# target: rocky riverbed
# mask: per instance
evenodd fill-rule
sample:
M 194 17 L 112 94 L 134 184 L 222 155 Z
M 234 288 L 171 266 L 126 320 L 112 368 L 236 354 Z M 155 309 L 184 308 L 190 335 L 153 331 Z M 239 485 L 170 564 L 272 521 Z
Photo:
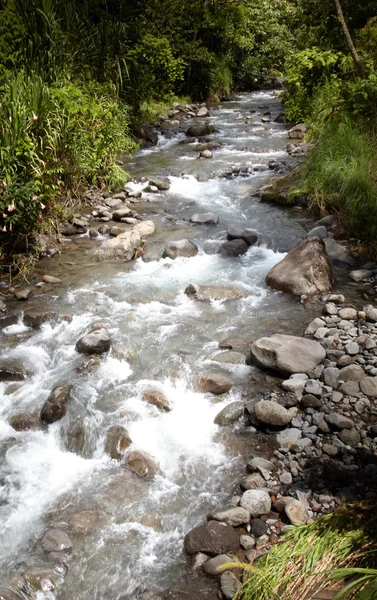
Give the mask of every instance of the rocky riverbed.
M 190 596 L 215 598 L 220 580 L 222 596 L 230 599 L 241 583 L 228 569 L 221 575 L 221 566 L 235 556 L 253 563 L 290 527 L 312 520 L 348 499 L 374 497 L 375 422 L 377 321 L 374 305 L 376 266 L 351 254 L 347 241 L 335 239 L 336 229 L 331 215 L 315 224 L 300 204 L 286 209 L 263 201 L 265 186 L 296 164 L 287 143 L 300 148 L 301 129 L 293 131 L 289 142 L 278 98 L 273 92 L 244 95 L 221 107 L 175 106 L 167 121 L 160 120 L 159 129 L 140 132 L 150 142 L 127 165 L 134 179 L 116 194 L 89 192 L 86 208 L 63 223 L 54 244 L 41 238 L 42 258 L 28 281 L 4 290 L 0 321 L 3 349 L 0 365 L 1 518 L 3 523 L 0 563 L 3 576 L 0 598 L 4 600 L 90 598 L 112 599 Z

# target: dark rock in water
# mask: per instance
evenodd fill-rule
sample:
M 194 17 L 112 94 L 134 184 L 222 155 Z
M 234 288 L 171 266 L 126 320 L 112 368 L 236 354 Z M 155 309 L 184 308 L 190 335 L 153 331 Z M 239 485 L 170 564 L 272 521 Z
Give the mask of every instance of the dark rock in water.
M 14 415 L 9 421 L 9 424 L 17 431 L 39 430 L 43 429 L 43 423 L 39 414 L 31 412 L 25 412 Z
M 77 341 L 76 345 L 76 349 L 79 353 L 90 354 L 101 354 L 106 352 L 110 350 L 111 345 L 111 341 L 108 333 L 106 329 L 102 328 L 85 335 Z
M 168 412 L 172 409 L 169 402 L 165 396 L 161 391 L 154 389 L 148 389 L 143 392 L 142 396 L 143 400 L 163 411 Z
M 218 425 L 225 426 L 231 424 L 240 418 L 244 413 L 245 406 L 243 402 L 232 402 L 221 410 L 219 414 L 215 418 L 214 422 Z
M 218 300 L 223 301 L 238 300 L 247 297 L 247 293 L 241 288 L 236 286 L 202 286 L 198 284 L 190 284 L 185 291 L 187 295 L 201 301 L 211 301 Z
M 212 127 L 209 125 L 205 123 L 202 123 L 198 124 L 194 124 L 189 127 L 186 132 L 186 136 L 191 137 L 197 138 L 198 137 L 202 137 L 208 135 L 212 133 Z
M 43 323 L 48 322 L 56 321 L 58 317 L 55 312 L 47 311 L 42 311 L 35 310 L 29 311 L 24 313 L 23 321 L 26 326 L 34 328 L 39 328 Z
M 275 123 L 284 123 L 286 122 L 285 115 L 282 111 L 274 120 Z
M 45 552 L 50 552 L 67 551 L 72 550 L 73 544 L 69 537 L 62 531 L 58 529 L 49 529 L 45 534 L 42 539 L 42 547 Z
M 67 411 L 67 407 L 71 399 L 72 385 L 66 386 L 58 386 L 53 390 L 43 406 L 40 415 L 43 422 L 50 424 L 59 420 L 65 416 Z
M 99 236 L 99 232 L 96 229 L 92 228 L 90 229 L 89 230 L 89 237 L 91 238 L 95 238 Z
M 227 230 L 227 238 L 229 241 L 237 239 L 240 239 L 246 242 L 247 245 L 250 246 L 255 245 L 258 241 L 258 236 L 256 232 L 245 229 L 234 225 L 230 225 Z
M 158 136 L 157 132 L 150 127 L 146 125 L 140 125 L 135 129 L 135 134 L 137 137 L 145 142 L 144 146 L 156 145 L 158 142 Z
M 200 381 L 200 387 L 203 392 L 208 393 L 208 392 L 217 395 L 223 394 L 229 392 L 233 385 L 232 381 L 225 377 L 217 375 L 210 375 L 203 377 Z
M 131 452 L 128 456 L 126 461 L 128 466 L 133 470 L 140 476 L 144 478 L 152 478 L 157 474 L 159 470 L 159 466 L 150 455 L 145 452 L 136 450 Z
M 4 366 L 0 366 L 0 381 L 10 381 L 8 382 L 17 381 L 22 381 L 26 378 L 22 370 L 17 366 L 13 367 L 13 366 L 2 365 Z
M 214 213 L 210 212 L 208 213 L 198 214 L 194 214 L 190 219 L 191 222 L 196 224 L 217 225 L 219 222 L 219 216 Z
M 117 460 L 121 460 L 124 453 L 127 448 L 131 445 L 132 441 L 124 427 L 119 425 L 114 425 L 109 428 L 107 432 L 105 448 L 105 452 L 110 455 L 112 459 Z
M 215 521 L 211 521 L 193 529 L 187 533 L 184 539 L 184 546 L 187 554 L 192 555 L 201 552 L 211 556 L 215 556 L 232 552 L 236 553 L 240 547 L 239 536 L 231 526 L 226 524 Z
M 192 242 L 186 239 L 170 242 L 166 245 L 162 257 L 167 258 L 174 259 L 180 257 L 192 257 L 198 255 L 198 247 Z
M 325 294 L 330 290 L 333 282 L 333 276 L 331 263 L 327 255 L 323 240 L 316 237 L 307 239 L 298 246 L 289 252 L 286 257 L 271 269 L 266 278 L 266 283 L 274 289 L 292 294 L 296 296 L 307 295 L 312 295 L 320 293 Z
M 18 323 L 18 316 L 15 314 L 8 314 L 0 319 L 0 330 L 15 324 Z
M 224 243 L 218 248 L 217 253 L 225 257 L 236 257 L 246 253 L 249 247 L 245 241 L 241 239 L 234 239 Z

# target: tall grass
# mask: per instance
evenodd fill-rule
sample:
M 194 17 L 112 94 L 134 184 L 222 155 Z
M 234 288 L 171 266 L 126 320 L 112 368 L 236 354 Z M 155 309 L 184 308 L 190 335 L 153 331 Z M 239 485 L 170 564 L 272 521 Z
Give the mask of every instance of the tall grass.
M 340 121 L 331 122 L 331 118 L 327 120 L 319 140 L 309 156 L 303 171 L 303 187 L 310 193 L 313 207 L 337 214 L 347 225 L 351 234 L 367 241 L 375 241 L 377 236 L 377 144 L 374 138 L 360 129 L 356 122 L 344 116 Z

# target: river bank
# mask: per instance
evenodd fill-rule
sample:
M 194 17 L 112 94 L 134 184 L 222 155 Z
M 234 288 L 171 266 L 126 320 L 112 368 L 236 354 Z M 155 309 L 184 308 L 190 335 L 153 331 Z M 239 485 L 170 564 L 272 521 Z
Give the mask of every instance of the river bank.
M 46 252 L 26 286 L 13 290 L 19 297 L 8 295 L 1 328 L 5 351 L 1 368 L 14 371 L 2 384 L 2 518 L 4 522 L 2 569 L 11 584 L 3 598 L 33 597 L 38 589 L 47 598 L 123 598 L 185 589 L 188 580 L 196 594 L 216 595 L 215 583 L 192 574 L 182 551 L 184 536 L 209 513 L 213 516 L 237 494 L 252 453 L 271 462 L 274 472 L 271 478 L 251 464 L 251 480 L 288 495 L 307 486 L 304 461 L 323 456 L 344 458 L 335 441 L 341 434 L 326 418 L 336 411 L 352 421 L 353 446 L 343 454 L 350 466 L 357 464 L 357 451 L 371 438 L 354 406 L 365 397 L 360 384 L 353 397 L 339 391 L 341 376 L 331 392 L 321 370 L 294 384 L 296 390 L 282 393 L 280 378 L 251 366 L 249 348 L 258 338 L 278 333 L 300 335 L 323 310 L 322 298 L 303 303 L 268 289 L 264 282 L 268 271 L 305 238 L 315 223 L 300 207 L 284 209 L 260 202 L 257 190 L 296 163 L 286 152 L 287 126 L 276 121 L 282 109 L 274 93 L 257 93 L 211 109 L 208 124 L 216 129 L 207 140 L 190 140 L 187 124 L 165 124 L 157 145 L 140 151 L 127 165 L 134 182 L 118 195 L 93 195 L 90 208 L 67 224 L 64 253 Z M 367 380 L 374 366 L 372 345 L 377 331 L 362 315 L 338 316 L 338 304 L 313 333 L 358 364 Z M 255 400 L 276 400 L 295 435 L 295 448 L 276 446 L 275 434 L 253 422 Z M 350 265 L 335 265 L 335 293 L 363 308 L 363 293 L 374 294 L 373 270 L 366 274 L 371 283 L 349 283 Z M 255 230 L 256 240 L 237 257 L 217 250 L 226 243 L 230 226 Z M 308 519 L 335 506 L 336 494 L 325 500 L 314 489 Z M 280 516 L 263 527 L 258 514 L 256 526 L 269 528 L 253 538 L 256 545 L 279 533 Z M 134 262 L 109 262 L 109 249 L 133 255 L 137 249 L 145 255 Z M 342 353 L 318 361 L 325 368 L 343 370 Z M 366 337 L 352 356 L 343 350 L 351 340 Z M 169 243 L 188 238 L 187 255 L 174 258 L 183 248 Z M 214 420 L 224 410 L 232 415 L 228 425 L 218 425 Z M 86 357 L 94 340 L 106 353 Z M 240 294 L 237 300 L 224 302 L 224 288 Z M 302 404 L 308 394 L 317 399 L 317 407 Z M 369 405 L 363 401 L 363 416 L 373 409 L 373 395 Z M 323 413 L 320 427 L 330 429 L 323 432 L 312 418 Z M 212 302 L 199 301 L 198 294 L 209 293 Z M 65 390 L 63 395 L 51 394 L 57 387 Z M 324 454 L 324 443 L 336 449 Z M 332 395 L 343 394 L 337 406 Z M 323 482 L 322 495 L 331 494 Z M 157 472 L 153 480 L 142 477 Z M 287 396 L 291 405 L 281 406 Z

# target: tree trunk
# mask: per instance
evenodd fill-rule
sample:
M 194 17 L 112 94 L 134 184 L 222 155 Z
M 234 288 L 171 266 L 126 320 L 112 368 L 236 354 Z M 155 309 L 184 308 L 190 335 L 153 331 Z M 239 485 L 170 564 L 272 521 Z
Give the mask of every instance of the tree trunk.
M 343 32 L 345 36 L 356 67 L 358 73 L 361 78 L 365 79 L 366 77 L 364 69 L 359 56 L 355 47 L 347 25 L 340 2 L 340 0 L 335 0 L 336 9 L 338 14 L 339 20 L 341 24 Z

